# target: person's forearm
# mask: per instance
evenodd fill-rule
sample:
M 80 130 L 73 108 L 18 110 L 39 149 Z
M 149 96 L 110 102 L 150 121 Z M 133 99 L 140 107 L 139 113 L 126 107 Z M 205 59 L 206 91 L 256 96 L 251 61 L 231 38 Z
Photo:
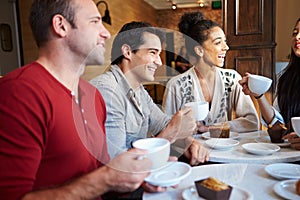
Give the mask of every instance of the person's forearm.
M 173 145 L 184 149 L 190 148 L 188 147 L 193 143 L 194 139 L 191 135 L 190 137 L 188 137 L 184 139 L 180 139 L 176 140 L 177 141 L 173 143 Z
M 261 114 L 263 118 L 267 124 L 271 123 L 273 119 L 275 114 L 273 109 L 271 105 L 269 103 L 264 94 L 261 98 L 257 99 L 257 101 L 259 105 L 261 113 Z
M 103 167 L 94 171 L 63 186 L 49 189 L 41 190 L 33 192 L 27 193 L 23 198 L 23 200 L 48 200 L 63 199 L 65 200 L 94 199 L 107 192 L 108 192 L 109 188 L 107 182 L 105 168 Z M 98 171 L 101 170 L 101 172 Z
M 168 126 L 160 132 L 157 136 L 157 137 L 164 138 L 170 141 L 170 143 L 174 143 L 177 139 L 177 137 L 175 136 L 177 136 L 179 131 L 178 128 L 169 124 L 168 125 Z

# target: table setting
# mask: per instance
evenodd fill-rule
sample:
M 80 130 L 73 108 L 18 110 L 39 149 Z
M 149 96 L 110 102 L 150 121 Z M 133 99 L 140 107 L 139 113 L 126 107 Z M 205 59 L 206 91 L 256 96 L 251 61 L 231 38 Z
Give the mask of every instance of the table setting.
M 194 135 L 193 137 L 210 149 L 210 161 L 220 163 L 242 163 L 269 164 L 281 162 L 294 162 L 300 160 L 300 155 L 299 151 L 290 148 L 290 144 L 287 140 L 280 143 L 272 143 L 268 134 L 267 131 L 263 130 L 243 133 L 235 132 L 231 131 L 228 122 L 209 125 L 209 131 L 203 133 Z M 264 94 L 269 88 L 272 82 L 272 80 L 266 77 L 249 74 L 249 89 L 256 94 Z M 195 115 L 195 119 L 199 121 L 203 120 L 206 116 L 208 112 L 208 107 L 200 107 L 200 102 L 190 102 L 189 104 L 196 105 L 192 107 L 195 113 L 200 113 L 202 117 Z M 300 130 L 300 118 L 293 118 L 292 121 L 293 126 L 296 131 L 298 127 L 296 122 L 299 121 L 299 132 Z
M 173 180 L 178 184 L 178 187 L 167 187 L 167 192 L 157 193 L 149 193 L 145 192 L 143 195 L 143 200 L 154 200 L 159 199 L 170 200 L 177 199 L 181 200 L 218 199 L 242 200 L 273 199 L 300 199 L 300 191 L 297 195 L 297 189 L 300 184 L 300 165 L 291 163 L 300 160 L 300 151 L 291 148 L 289 141 L 283 141 L 280 143 L 272 143 L 267 131 L 262 130 L 244 133 L 232 132 L 227 122 L 220 124 L 214 124 L 209 126 L 208 132 L 194 135 L 194 138 L 210 150 L 210 163 L 188 168 L 173 166 L 171 170 L 166 172 L 162 169 L 161 175 L 157 172 L 149 174 L 151 178 L 156 177 L 157 182 L 151 182 L 158 186 L 172 186 L 169 184 L 164 183 L 164 179 Z M 256 75 L 249 76 L 250 89 L 260 89 L 267 90 L 270 86 L 272 80 Z M 201 121 L 206 117 L 208 109 L 207 103 L 199 102 L 191 102 L 185 105 L 193 108 L 196 121 Z M 293 127 L 295 127 L 296 132 L 300 132 L 300 117 L 292 119 Z M 258 91 L 257 94 L 262 94 L 266 91 Z M 181 180 L 177 180 L 177 176 L 181 177 Z M 260 82 L 265 83 L 263 88 Z M 296 120 L 298 125 L 296 128 Z
M 206 179 L 209 177 L 213 177 L 229 185 L 232 189 L 229 199 L 254 200 L 263 199 L 300 199 L 300 196 L 296 194 L 296 183 L 299 179 L 300 175 L 300 165 L 292 164 L 284 165 L 287 163 L 282 163 L 266 165 L 262 164 L 250 164 L 233 163 L 229 164 L 211 164 L 192 167 L 190 172 L 179 184 L 177 188 L 168 187 L 167 191 L 162 193 L 149 193 L 145 192 L 143 195 L 143 200 L 155 200 L 157 199 L 172 200 L 176 199 L 181 200 L 193 200 L 206 199 L 197 193 L 196 183 L 200 180 Z M 291 176 L 292 173 L 296 173 L 294 177 Z
M 194 138 L 206 146 L 210 151 L 210 161 L 220 163 L 242 163 L 269 164 L 281 162 L 295 162 L 300 160 L 300 152 L 297 150 L 291 148 L 287 140 L 282 143 L 271 143 L 270 138 L 267 132 L 268 131 L 260 130 L 251 132 L 243 133 L 230 132 L 229 138 L 211 138 L 208 132 L 201 134 L 194 135 Z
M 299 151 L 292 149 L 289 145 L 285 144 L 282 146 L 269 142 L 267 131 L 255 131 L 253 132 L 232 134 L 229 132 L 229 138 L 206 138 L 196 134 L 195 138 L 205 145 L 210 151 L 210 161 L 220 162 L 217 164 L 205 164 L 193 167 L 186 163 L 180 162 L 169 162 L 167 158 L 170 152 L 170 144 L 163 139 L 155 138 L 149 138 L 136 141 L 133 145 L 136 148 L 148 149 L 149 153 L 145 155 L 153 161 L 155 168 L 152 169 L 150 175 L 144 180 L 153 185 L 167 188 L 167 192 L 155 193 L 143 193 L 143 200 L 169 199 L 190 200 L 207 199 L 203 196 L 208 192 L 202 193 L 198 186 L 202 181 L 214 179 L 222 183 L 230 188 L 229 199 L 243 199 L 247 200 L 266 199 L 300 199 L 300 195 L 296 194 L 296 184 L 300 177 L 300 165 L 289 163 L 300 159 Z M 155 166 L 158 162 L 160 165 Z
M 296 184 L 300 177 L 300 165 L 289 163 L 300 160 L 300 155 L 299 151 L 292 149 L 287 141 L 280 143 L 271 143 L 267 132 L 262 130 L 245 133 L 240 133 L 230 132 L 228 138 L 212 138 L 209 133 L 203 135 L 195 135 L 194 137 L 210 149 L 210 161 L 219 163 L 217 164 L 209 164 L 192 167 L 190 171 L 186 172 L 180 172 L 180 176 L 183 177 L 179 183 L 177 188 L 168 187 L 167 191 L 162 193 L 143 193 L 143 199 L 147 200 L 162 199 L 166 200 L 176 199 L 191 200 L 206 199 L 197 190 L 196 183 L 203 180 L 213 177 L 229 185 L 232 189 L 231 194 L 229 199 L 245 199 L 249 200 L 264 199 L 300 199 L 300 195 L 296 194 Z M 169 171 L 169 180 L 176 179 L 176 175 L 173 177 Z M 172 170 L 177 171 L 176 166 Z

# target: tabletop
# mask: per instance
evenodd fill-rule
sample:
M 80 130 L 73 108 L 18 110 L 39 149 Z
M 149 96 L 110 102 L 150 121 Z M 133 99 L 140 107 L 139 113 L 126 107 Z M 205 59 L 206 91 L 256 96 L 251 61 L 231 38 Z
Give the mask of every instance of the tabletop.
M 232 186 L 243 190 L 248 192 L 253 196 L 253 200 L 278 199 L 283 199 L 275 193 L 273 189 L 274 185 L 280 181 L 270 176 L 265 172 L 264 167 L 267 165 L 259 164 L 252 164 L 232 163 L 230 164 L 211 164 L 193 167 L 190 175 L 181 182 L 176 189 L 172 188 L 168 188 L 166 192 L 160 193 L 144 193 L 143 198 L 145 200 L 155 200 L 159 199 L 168 200 L 179 200 L 184 199 L 182 195 L 185 190 L 190 188 L 194 186 L 194 181 L 203 179 L 209 177 L 209 176 L 214 177 Z
M 290 148 L 290 146 L 280 147 L 280 150 L 270 155 L 256 155 L 248 153 L 247 151 L 243 149 L 242 145 L 246 143 L 250 143 L 257 142 L 257 139 L 264 138 L 268 135 L 266 131 L 255 131 L 253 132 L 243 133 L 239 133 L 239 137 L 237 139 L 240 143 L 236 146 L 228 150 L 216 150 L 211 148 L 207 146 L 210 151 L 210 160 L 208 161 L 223 163 L 240 163 L 263 164 L 268 164 L 282 162 L 295 162 L 300 160 L 300 151 Z M 200 136 L 196 136 L 197 140 L 204 144 L 205 140 Z

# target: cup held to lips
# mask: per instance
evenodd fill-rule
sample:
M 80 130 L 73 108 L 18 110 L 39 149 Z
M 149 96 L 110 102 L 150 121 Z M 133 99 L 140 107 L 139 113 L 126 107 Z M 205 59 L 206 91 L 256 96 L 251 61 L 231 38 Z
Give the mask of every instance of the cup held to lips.
M 291 120 L 292 126 L 297 135 L 300 137 L 300 117 L 292 117 Z
M 204 120 L 207 116 L 209 111 L 209 106 L 208 102 L 204 101 L 197 101 L 195 102 L 189 102 L 185 104 L 185 107 L 192 107 L 194 114 L 195 119 L 196 121 L 200 121 Z
M 259 95 L 264 93 L 267 92 L 270 87 L 272 83 L 272 80 L 268 78 L 263 76 L 250 74 L 248 78 L 248 86 L 251 92 Z
M 167 164 L 170 154 L 170 143 L 167 139 L 161 138 L 146 138 L 144 139 L 140 139 L 132 143 L 132 145 L 134 148 L 146 150 L 149 151 L 145 154 L 145 158 L 146 157 L 152 161 L 152 168 L 150 169 L 157 169 Z

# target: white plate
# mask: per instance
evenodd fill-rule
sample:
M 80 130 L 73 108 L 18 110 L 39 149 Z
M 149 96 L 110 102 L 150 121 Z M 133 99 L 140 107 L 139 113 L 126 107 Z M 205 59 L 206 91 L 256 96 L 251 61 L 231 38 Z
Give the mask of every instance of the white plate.
M 235 132 L 230 132 L 229 138 L 234 139 L 238 139 L 239 138 L 239 134 Z M 211 139 L 210 134 L 209 132 L 204 132 L 201 136 L 206 139 Z M 227 139 L 225 138 L 218 138 L 221 139 Z
M 264 168 L 267 173 L 272 176 L 278 179 L 300 179 L 300 165 L 295 164 L 283 163 L 277 163 L 275 164 L 271 164 L 267 166 Z
M 262 136 L 260 137 L 255 139 L 256 142 L 261 143 L 268 143 L 275 144 L 281 147 L 286 147 L 290 146 L 290 142 L 289 144 L 288 140 L 286 140 L 282 143 L 271 143 L 270 137 L 268 136 Z
M 295 199 L 300 199 L 300 197 L 296 192 L 296 184 L 297 180 L 286 180 L 275 184 L 274 188 L 275 193 L 282 197 L 286 199 L 297 200 Z
M 167 167 L 160 169 L 162 170 L 152 172 L 149 176 L 145 178 L 145 181 L 153 185 L 158 186 L 165 187 L 177 185 L 180 181 L 186 177 L 191 173 L 191 169 L 190 165 L 187 164 L 182 162 L 169 162 L 168 166 L 165 166 Z
M 238 199 L 245 200 L 253 200 L 253 195 L 249 192 L 246 190 L 242 189 L 238 187 L 233 187 L 233 189 L 230 196 L 230 200 L 234 200 Z M 205 198 L 200 197 L 197 192 L 196 188 L 193 185 L 193 187 L 185 189 L 182 193 L 182 198 L 185 200 L 202 200 Z
M 220 150 L 226 150 L 238 145 L 239 143 L 239 141 L 228 138 L 229 139 L 226 139 L 212 138 L 207 140 L 206 139 L 205 144 L 212 148 Z
M 242 145 L 243 148 L 250 153 L 258 155 L 269 155 L 275 153 L 275 152 L 280 150 L 280 147 L 278 145 L 266 143 L 247 143 Z

